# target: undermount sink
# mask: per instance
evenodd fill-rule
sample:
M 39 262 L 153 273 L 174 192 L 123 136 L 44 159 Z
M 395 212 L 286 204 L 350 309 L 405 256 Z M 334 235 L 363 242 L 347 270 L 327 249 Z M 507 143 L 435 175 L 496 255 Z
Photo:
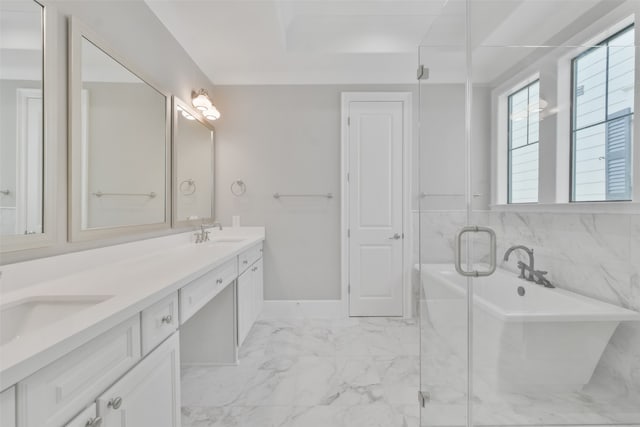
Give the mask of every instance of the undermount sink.
M 98 304 L 112 297 L 111 295 L 66 295 L 64 296 L 38 296 L 25 299 L 16 303 L 8 304 L 0 308 L 0 346 L 4 345 L 19 338 L 71 315 Z
M 246 240 L 246 238 L 240 237 L 221 237 L 219 238 L 210 238 L 209 242 L 214 243 L 235 243 L 240 242 Z

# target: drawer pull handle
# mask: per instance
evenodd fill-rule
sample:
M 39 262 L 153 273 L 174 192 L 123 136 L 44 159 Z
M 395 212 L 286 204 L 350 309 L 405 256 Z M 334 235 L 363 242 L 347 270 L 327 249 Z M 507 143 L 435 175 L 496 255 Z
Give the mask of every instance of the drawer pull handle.
M 172 315 L 169 314 L 161 318 L 161 323 L 171 324 L 172 322 Z
M 221 284 L 223 283 L 223 279 L 222 278 L 218 278 L 216 281 L 217 284 Z
M 122 399 L 121 397 L 118 397 L 114 398 L 109 401 L 107 406 L 117 410 L 118 409 L 119 409 L 122 403 Z
M 87 422 L 85 426 L 86 427 L 100 427 L 102 424 L 102 419 L 101 417 L 97 417 L 95 418 L 90 418 Z
M 243 263 L 244 265 L 248 264 L 248 260 L 244 260 Z

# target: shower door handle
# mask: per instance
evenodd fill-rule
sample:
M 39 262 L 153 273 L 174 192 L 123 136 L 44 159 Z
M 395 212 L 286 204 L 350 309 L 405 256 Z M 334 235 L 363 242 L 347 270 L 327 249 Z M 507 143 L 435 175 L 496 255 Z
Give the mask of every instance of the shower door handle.
M 480 277 L 489 276 L 495 272 L 497 264 L 496 255 L 496 247 L 497 241 L 495 231 L 489 227 L 475 226 L 466 226 L 460 229 L 456 238 L 455 263 L 455 269 L 460 275 L 468 277 Z M 462 268 L 462 236 L 467 233 L 487 233 L 490 239 L 489 254 L 489 270 L 477 270 L 467 271 Z

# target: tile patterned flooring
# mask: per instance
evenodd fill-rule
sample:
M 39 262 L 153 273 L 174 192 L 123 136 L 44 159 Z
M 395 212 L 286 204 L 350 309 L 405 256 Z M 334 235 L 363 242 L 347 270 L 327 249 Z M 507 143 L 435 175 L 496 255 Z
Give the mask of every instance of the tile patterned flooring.
M 419 407 L 417 401 L 419 382 L 419 330 L 417 321 L 397 318 L 352 318 L 341 320 L 278 320 L 260 321 L 255 324 L 240 351 L 240 360 L 238 366 L 190 367 L 182 370 L 182 427 L 419 427 Z M 490 426 L 585 426 L 594 427 L 598 424 L 637 426 L 638 408 L 633 399 L 614 398 L 604 390 L 586 389 L 580 393 L 548 394 L 497 393 L 476 378 L 475 418 L 479 424 Z M 424 327 L 423 334 L 425 363 L 429 373 L 425 379 L 425 387 L 434 395 L 425 410 L 426 425 L 437 426 L 461 425 L 465 423 L 466 406 L 464 373 L 466 364 L 430 328 Z
M 391 318 L 352 318 L 341 320 L 320 320 L 260 321 L 255 324 L 240 351 L 239 366 L 209 367 L 189 367 L 182 371 L 182 427 L 419 427 L 419 408 L 417 402 L 419 379 L 419 332 L 417 322 L 409 319 Z

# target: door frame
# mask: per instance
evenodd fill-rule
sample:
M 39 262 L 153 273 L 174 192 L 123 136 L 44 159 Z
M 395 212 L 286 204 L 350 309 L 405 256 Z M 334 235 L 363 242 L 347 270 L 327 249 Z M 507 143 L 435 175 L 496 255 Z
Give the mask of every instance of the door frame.
M 341 193 L 341 298 L 345 317 L 350 317 L 349 290 L 349 240 L 348 235 L 350 207 L 349 203 L 350 197 L 347 175 L 349 171 L 349 102 L 364 101 L 362 102 L 391 101 L 403 102 L 402 175 L 402 232 L 404 236 L 403 245 L 403 318 L 413 317 L 413 298 L 411 290 L 412 243 L 413 237 L 411 231 L 411 153 L 413 145 L 412 125 L 413 115 L 413 99 L 412 92 L 341 92 L 341 173 L 340 177 Z

